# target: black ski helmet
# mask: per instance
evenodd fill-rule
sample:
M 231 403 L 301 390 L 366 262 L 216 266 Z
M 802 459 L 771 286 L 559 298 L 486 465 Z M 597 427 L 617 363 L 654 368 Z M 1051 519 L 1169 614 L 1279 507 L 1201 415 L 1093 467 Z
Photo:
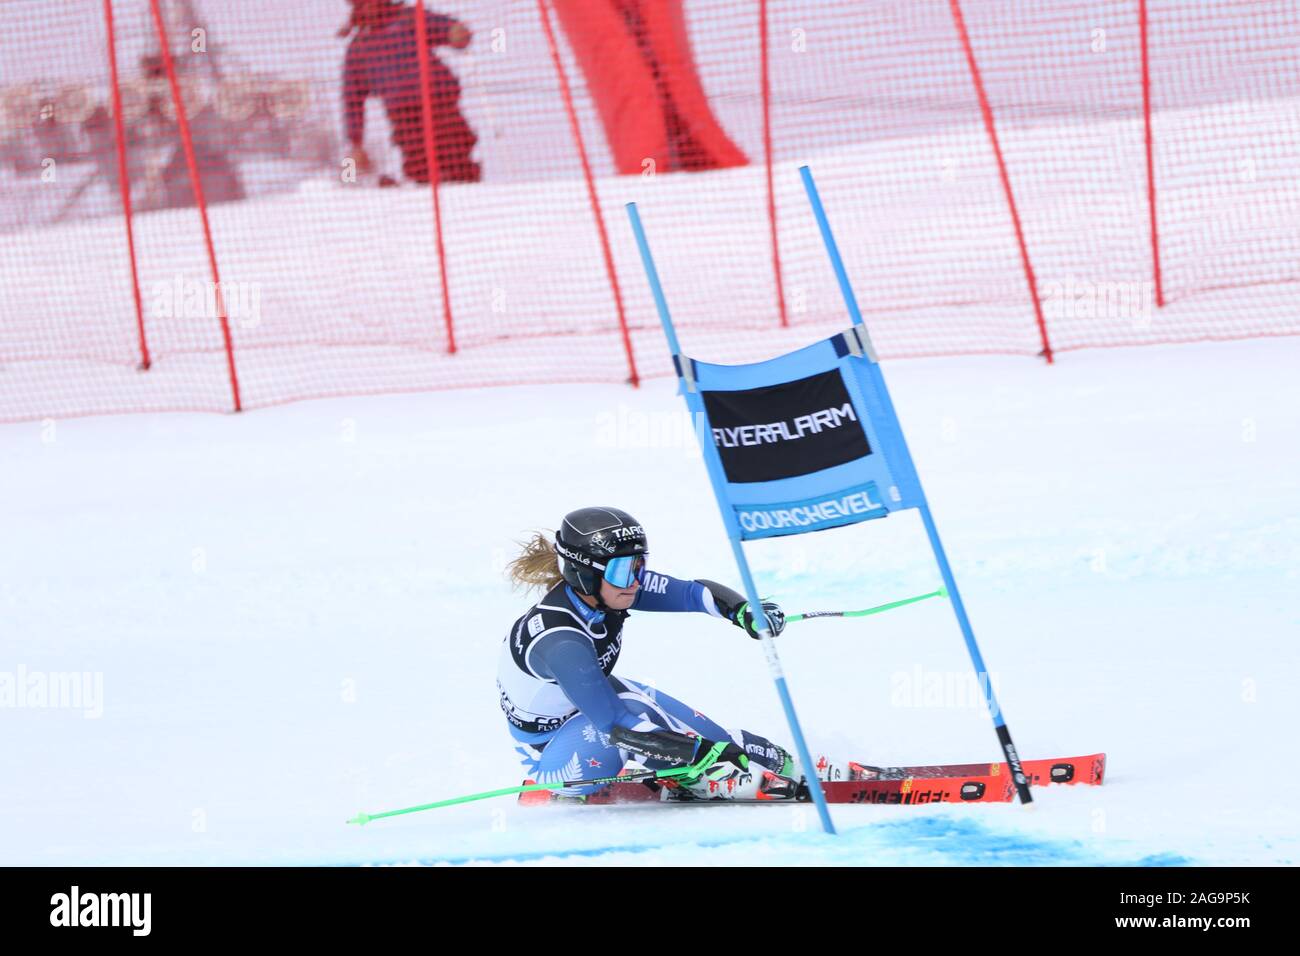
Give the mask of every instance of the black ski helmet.
M 608 561 L 616 557 L 646 555 L 648 548 L 646 536 L 640 523 L 625 511 L 608 507 L 587 507 L 565 514 L 560 528 L 556 533 L 555 549 L 560 570 L 565 581 L 578 593 L 589 596 L 598 595 Z

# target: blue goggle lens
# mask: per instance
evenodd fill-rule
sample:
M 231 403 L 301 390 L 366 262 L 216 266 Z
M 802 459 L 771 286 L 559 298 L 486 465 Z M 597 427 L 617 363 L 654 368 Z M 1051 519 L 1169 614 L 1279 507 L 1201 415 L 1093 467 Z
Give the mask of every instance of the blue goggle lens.
M 628 588 L 634 580 L 640 581 L 646 564 L 646 555 L 638 555 L 618 557 L 609 560 L 605 566 L 604 577 L 611 585 L 617 588 Z

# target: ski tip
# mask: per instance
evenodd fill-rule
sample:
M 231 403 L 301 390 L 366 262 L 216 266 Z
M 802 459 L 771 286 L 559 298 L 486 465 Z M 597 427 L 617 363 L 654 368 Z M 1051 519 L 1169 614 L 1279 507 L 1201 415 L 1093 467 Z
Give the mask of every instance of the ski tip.
M 363 826 L 370 821 L 371 817 L 364 813 L 358 813 L 355 817 L 346 821 L 347 824 L 354 824 Z

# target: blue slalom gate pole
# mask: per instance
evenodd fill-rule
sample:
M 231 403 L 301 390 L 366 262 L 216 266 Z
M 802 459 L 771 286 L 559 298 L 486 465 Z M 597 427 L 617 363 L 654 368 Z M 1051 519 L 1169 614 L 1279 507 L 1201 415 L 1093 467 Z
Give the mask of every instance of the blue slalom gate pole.
M 804 773 L 824 831 L 833 835 L 835 830 L 824 795 L 799 722 L 771 633 L 766 627 L 759 630 L 760 641 L 786 717 Z M 628 203 L 626 207 L 661 322 L 680 378 L 682 371 L 681 362 L 690 361 L 682 355 L 662 287 L 635 203 Z M 761 614 L 761 602 L 740 539 L 729 534 L 732 550 L 739 568 L 746 598 L 756 614 L 766 625 L 766 616 Z M 712 479 L 716 480 L 712 459 L 703 448 Z M 711 440 L 700 435 L 701 443 Z
M 1012 773 L 1019 798 L 1024 805 L 1032 801 L 1029 786 L 1007 725 L 997 702 L 986 666 L 976 640 L 923 490 L 900 426 L 896 432 L 902 448 L 906 467 L 916 479 L 915 483 L 920 492 L 919 510 L 934 555 L 963 635 L 969 655 L 984 693 L 986 702 L 999 742 Z M 799 171 L 846 305 L 854 324 L 866 327 L 809 167 L 805 165 Z M 872 354 L 869 364 L 872 380 L 877 385 L 886 413 L 896 423 L 897 416 L 877 362 Z

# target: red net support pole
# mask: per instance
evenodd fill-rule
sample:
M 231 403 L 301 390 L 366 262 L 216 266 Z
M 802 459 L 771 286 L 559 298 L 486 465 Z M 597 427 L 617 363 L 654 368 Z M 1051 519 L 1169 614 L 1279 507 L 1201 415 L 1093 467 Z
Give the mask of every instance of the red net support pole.
M 233 402 L 233 412 L 242 411 L 242 404 L 227 310 L 220 281 L 219 272 L 205 198 L 202 189 L 187 112 L 177 77 L 166 29 L 158 0 L 150 0 L 151 13 L 158 35 L 160 50 L 175 108 L 191 185 L 201 222 L 205 245 L 215 290 L 215 299 L 226 355 Z
M 539 13 L 546 39 L 560 87 L 571 132 L 578 152 L 603 255 L 607 275 L 614 299 L 629 370 L 629 384 L 639 386 L 639 378 L 622 296 L 606 227 L 601 209 L 588 155 L 581 132 L 568 81 L 561 59 L 546 0 L 537 0 Z
M 112 4 L 112 0 L 104 0 L 104 8 L 107 38 L 107 48 L 110 72 L 119 184 L 119 189 L 122 201 L 128 254 L 130 265 L 133 298 L 135 306 L 141 362 L 140 370 L 148 370 L 151 365 L 143 316 L 143 307 L 138 274 L 138 265 L 134 237 L 134 228 L 126 151 L 123 109 L 116 52 L 116 44 Z
M 950 0 L 950 9 L 965 55 L 977 96 L 985 127 L 991 144 L 1015 233 L 1042 343 L 1042 355 L 1050 365 L 1053 361 L 1053 354 L 1049 339 L 1035 277 L 1003 154 L 999 142 L 991 109 L 958 0 Z
M 430 82 L 429 47 L 427 29 L 427 14 L 422 0 L 417 0 L 414 6 L 421 95 L 424 144 L 432 196 L 436 251 L 438 260 L 444 324 L 447 336 L 447 354 L 456 354 L 455 334 L 448 279 L 439 190 L 440 178 L 439 158 L 436 149 Z
M 1164 305 L 1159 246 L 1154 171 L 1153 138 L 1151 115 L 1151 97 L 1148 36 L 1149 24 L 1146 0 L 1138 0 L 1141 58 L 1144 128 L 1145 132 L 1145 153 L 1153 278 L 1157 308 Z
M 789 324 L 784 293 L 772 165 L 770 58 L 768 0 L 759 1 L 761 63 L 761 87 L 764 159 L 774 281 L 781 326 L 786 328 Z

